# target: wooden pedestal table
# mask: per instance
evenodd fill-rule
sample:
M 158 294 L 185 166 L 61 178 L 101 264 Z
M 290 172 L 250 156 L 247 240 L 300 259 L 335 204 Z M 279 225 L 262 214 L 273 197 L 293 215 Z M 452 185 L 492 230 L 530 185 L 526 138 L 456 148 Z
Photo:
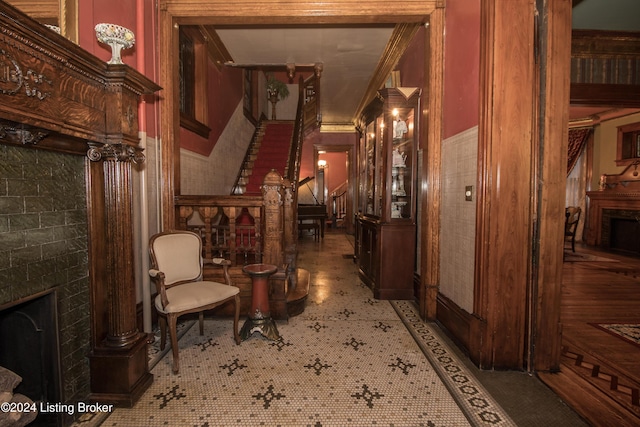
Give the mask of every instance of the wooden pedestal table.
M 280 337 L 275 322 L 271 317 L 269 305 L 269 277 L 277 271 L 277 266 L 269 264 L 260 264 L 251 264 L 243 266 L 243 271 L 251 277 L 252 281 L 252 298 L 251 311 L 240 332 L 241 339 L 246 340 L 255 332 L 259 332 L 265 337 L 272 340 L 278 340 Z

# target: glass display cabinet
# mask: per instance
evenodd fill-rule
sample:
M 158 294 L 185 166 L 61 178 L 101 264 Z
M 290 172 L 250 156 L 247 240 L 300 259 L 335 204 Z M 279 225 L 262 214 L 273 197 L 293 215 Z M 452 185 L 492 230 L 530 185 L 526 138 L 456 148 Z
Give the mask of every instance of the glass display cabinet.
M 378 91 L 378 95 L 363 111 L 360 123 L 361 135 L 358 150 L 358 212 L 356 220 L 356 256 L 361 280 L 372 288 L 375 299 L 413 299 L 413 280 L 414 274 L 416 233 L 415 214 L 416 162 L 420 90 L 416 88 L 386 88 Z

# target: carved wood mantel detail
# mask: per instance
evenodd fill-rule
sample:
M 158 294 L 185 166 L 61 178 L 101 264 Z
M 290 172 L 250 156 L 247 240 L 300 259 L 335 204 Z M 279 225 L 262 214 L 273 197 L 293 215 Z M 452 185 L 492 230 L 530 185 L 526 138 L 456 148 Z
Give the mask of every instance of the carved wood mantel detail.
M 135 282 L 133 264 L 131 163 L 144 161 L 138 138 L 138 105 L 141 95 L 154 93 L 159 87 L 139 72 L 123 64 L 107 64 L 5 3 L 0 1 L 0 143 L 88 156 L 87 195 L 91 329 L 90 379 L 92 400 L 131 406 L 154 379 L 148 370 L 146 335 L 137 330 Z

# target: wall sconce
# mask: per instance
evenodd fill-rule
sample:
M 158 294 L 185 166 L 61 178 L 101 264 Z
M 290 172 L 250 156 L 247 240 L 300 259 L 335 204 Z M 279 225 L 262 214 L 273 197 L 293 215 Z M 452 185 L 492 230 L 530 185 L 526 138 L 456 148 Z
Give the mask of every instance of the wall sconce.
M 287 75 L 289 79 L 289 83 L 292 83 L 295 73 L 295 64 L 291 63 L 287 63 L 286 65 Z
M 318 168 L 321 169 L 325 169 L 327 166 L 327 161 L 325 160 L 318 160 Z

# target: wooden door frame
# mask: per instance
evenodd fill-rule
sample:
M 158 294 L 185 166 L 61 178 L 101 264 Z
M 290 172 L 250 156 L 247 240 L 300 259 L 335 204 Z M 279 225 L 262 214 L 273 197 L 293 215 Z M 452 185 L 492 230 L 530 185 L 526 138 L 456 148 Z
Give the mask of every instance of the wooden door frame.
M 178 67 L 176 53 L 178 49 L 178 30 L 180 24 L 243 25 L 278 24 L 351 24 L 360 25 L 364 23 L 428 23 L 430 28 L 425 62 L 428 76 L 421 91 L 428 99 L 421 111 L 421 146 L 428 155 L 423 164 L 423 181 L 420 186 L 424 215 L 421 220 L 423 235 L 430 237 L 421 239 L 425 260 L 422 264 L 419 309 L 421 316 L 426 319 L 435 319 L 437 302 L 439 276 L 440 180 L 440 147 L 442 136 L 442 118 L 444 62 L 443 52 L 445 0 L 403 0 L 401 5 L 383 0 L 373 0 L 365 3 L 348 1 L 330 3 L 314 1 L 300 1 L 293 3 L 281 1 L 264 1 L 264 7 L 256 7 L 255 3 L 248 5 L 231 3 L 226 0 L 159 0 L 158 34 L 163 35 L 160 39 L 158 64 L 165 64 L 159 69 L 159 83 L 164 89 L 161 95 L 165 102 L 160 104 L 161 167 L 160 185 L 162 223 L 164 230 L 175 227 L 174 197 L 180 193 L 180 166 L 178 90 Z
M 347 218 L 346 225 L 348 233 L 353 233 L 354 229 L 353 220 L 354 210 L 355 180 L 356 174 L 355 149 L 355 145 L 336 145 L 314 144 L 314 172 L 317 177 L 318 171 L 318 166 L 319 152 L 321 151 L 335 153 L 346 153 L 346 163 L 348 172 L 347 201 L 347 210 L 346 214 Z M 328 203 L 327 199 L 324 203 Z
M 158 61 L 161 65 L 159 75 L 159 83 L 163 90 L 161 94 L 164 101 L 160 105 L 161 165 L 161 185 L 162 221 L 164 229 L 175 227 L 174 197 L 180 193 L 179 103 L 178 65 L 177 58 L 179 25 L 256 25 L 271 24 L 275 25 L 336 24 L 344 25 L 348 24 L 359 25 L 364 23 L 377 24 L 418 23 L 425 22 L 434 11 L 440 10 L 444 20 L 444 0 L 404 0 L 399 8 L 398 4 L 380 0 L 366 2 L 339 2 L 299 1 L 294 3 L 276 0 L 265 1 L 262 8 L 257 2 L 245 3 L 232 3 L 227 0 L 159 0 L 158 33 L 160 37 Z M 440 122 L 440 113 L 429 115 L 429 121 Z M 433 92 L 440 92 L 439 88 L 433 86 Z
M 265 1 L 262 8 L 256 3 L 232 3 L 225 0 L 159 0 L 159 45 L 160 85 L 164 88 L 160 114 L 162 169 L 161 183 L 163 228 L 173 228 L 175 224 L 174 198 L 179 192 L 180 166 L 177 60 L 177 31 L 180 24 L 243 25 L 276 24 L 341 24 L 429 22 L 428 51 L 425 67 L 428 74 L 423 91 L 425 99 L 422 115 L 421 146 L 427 154 L 424 160 L 423 180 L 420 190 L 423 209 L 421 248 L 425 261 L 422 265 L 421 278 L 420 313 L 424 318 L 435 319 L 438 295 L 439 269 L 440 184 L 444 61 L 443 57 L 444 35 L 444 0 L 410 0 L 397 3 L 375 0 L 364 3 L 351 1 L 329 3 L 314 1 L 286 2 L 277 0 Z M 504 256 L 509 257 L 508 250 L 495 255 L 485 243 L 492 239 L 488 221 L 493 221 L 486 208 L 499 202 L 496 191 L 480 194 L 490 180 L 488 176 L 478 181 L 479 193 L 478 201 L 481 217 L 478 223 L 476 265 L 491 268 L 491 273 L 477 273 L 475 284 L 478 310 L 473 316 L 480 314 L 480 321 L 470 326 L 476 340 L 479 361 L 496 351 L 509 338 L 508 334 L 496 342 L 494 329 L 503 318 L 495 314 L 505 301 L 491 301 L 503 285 L 504 274 L 498 271 Z M 520 227 L 518 244 L 532 248 L 531 230 L 534 223 L 544 229 L 536 243 L 542 257 L 551 254 L 551 264 L 534 273 L 546 276 L 533 284 L 533 269 L 530 265 L 531 251 L 527 249 L 528 257 L 518 257 L 519 281 L 524 281 L 525 288 L 539 286 L 547 302 L 532 299 L 530 309 L 538 313 L 544 310 L 545 304 L 559 304 L 559 299 L 555 297 L 561 276 L 558 272 L 558 260 L 554 245 L 556 238 L 554 214 L 556 196 L 549 190 L 553 200 L 549 205 L 543 202 L 535 207 L 535 216 L 531 216 L 533 207 L 528 199 L 526 211 L 520 218 L 525 224 L 526 232 Z M 481 109 L 487 109 L 479 124 L 479 143 L 482 150 L 492 150 L 507 167 L 512 160 L 494 141 L 506 141 L 508 135 L 497 133 L 499 121 L 491 107 L 497 91 L 481 96 Z M 495 36 L 490 31 L 497 29 L 504 35 L 493 15 L 483 23 L 482 37 L 490 39 L 481 54 L 491 85 L 500 84 L 493 73 L 497 70 L 514 69 L 510 64 L 487 65 L 495 58 Z M 536 323 L 527 331 L 526 319 L 521 316 L 509 325 L 518 327 L 519 343 L 526 332 L 539 336 L 556 329 L 560 314 L 554 311 L 546 324 Z M 545 156 L 541 159 L 540 170 L 555 179 L 554 162 Z M 494 0 L 482 0 L 481 4 L 488 16 L 500 8 Z M 547 341 L 543 340 L 538 343 L 556 349 L 559 335 L 554 331 Z M 537 110 L 527 107 L 528 119 L 522 120 L 533 127 Z M 507 108 L 520 109 L 521 105 L 514 101 L 500 106 L 500 112 L 509 113 Z M 551 368 L 557 360 L 554 352 L 540 368 Z M 544 199 L 546 188 L 540 189 L 533 183 L 531 191 Z M 481 170 L 493 163 L 497 158 L 484 158 Z M 531 1 L 519 0 L 518 8 L 531 7 Z M 568 102 L 557 102 L 555 111 L 568 107 Z M 549 42 L 556 42 L 552 32 L 559 28 L 550 26 Z M 546 130 L 559 137 L 559 125 Z M 525 170 L 537 169 L 519 159 Z M 563 9 L 559 0 L 550 2 L 553 7 Z M 527 178 L 533 180 L 540 178 L 533 171 Z M 518 363 L 524 356 L 512 353 Z M 519 303 L 521 309 L 526 310 L 527 301 Z M 510 135 L 515 136 L 514 126 L 509 126 Z M 510 368 L 518 367 L 509 361 Z M 555 110 L 546 104 L 548 111 Z

